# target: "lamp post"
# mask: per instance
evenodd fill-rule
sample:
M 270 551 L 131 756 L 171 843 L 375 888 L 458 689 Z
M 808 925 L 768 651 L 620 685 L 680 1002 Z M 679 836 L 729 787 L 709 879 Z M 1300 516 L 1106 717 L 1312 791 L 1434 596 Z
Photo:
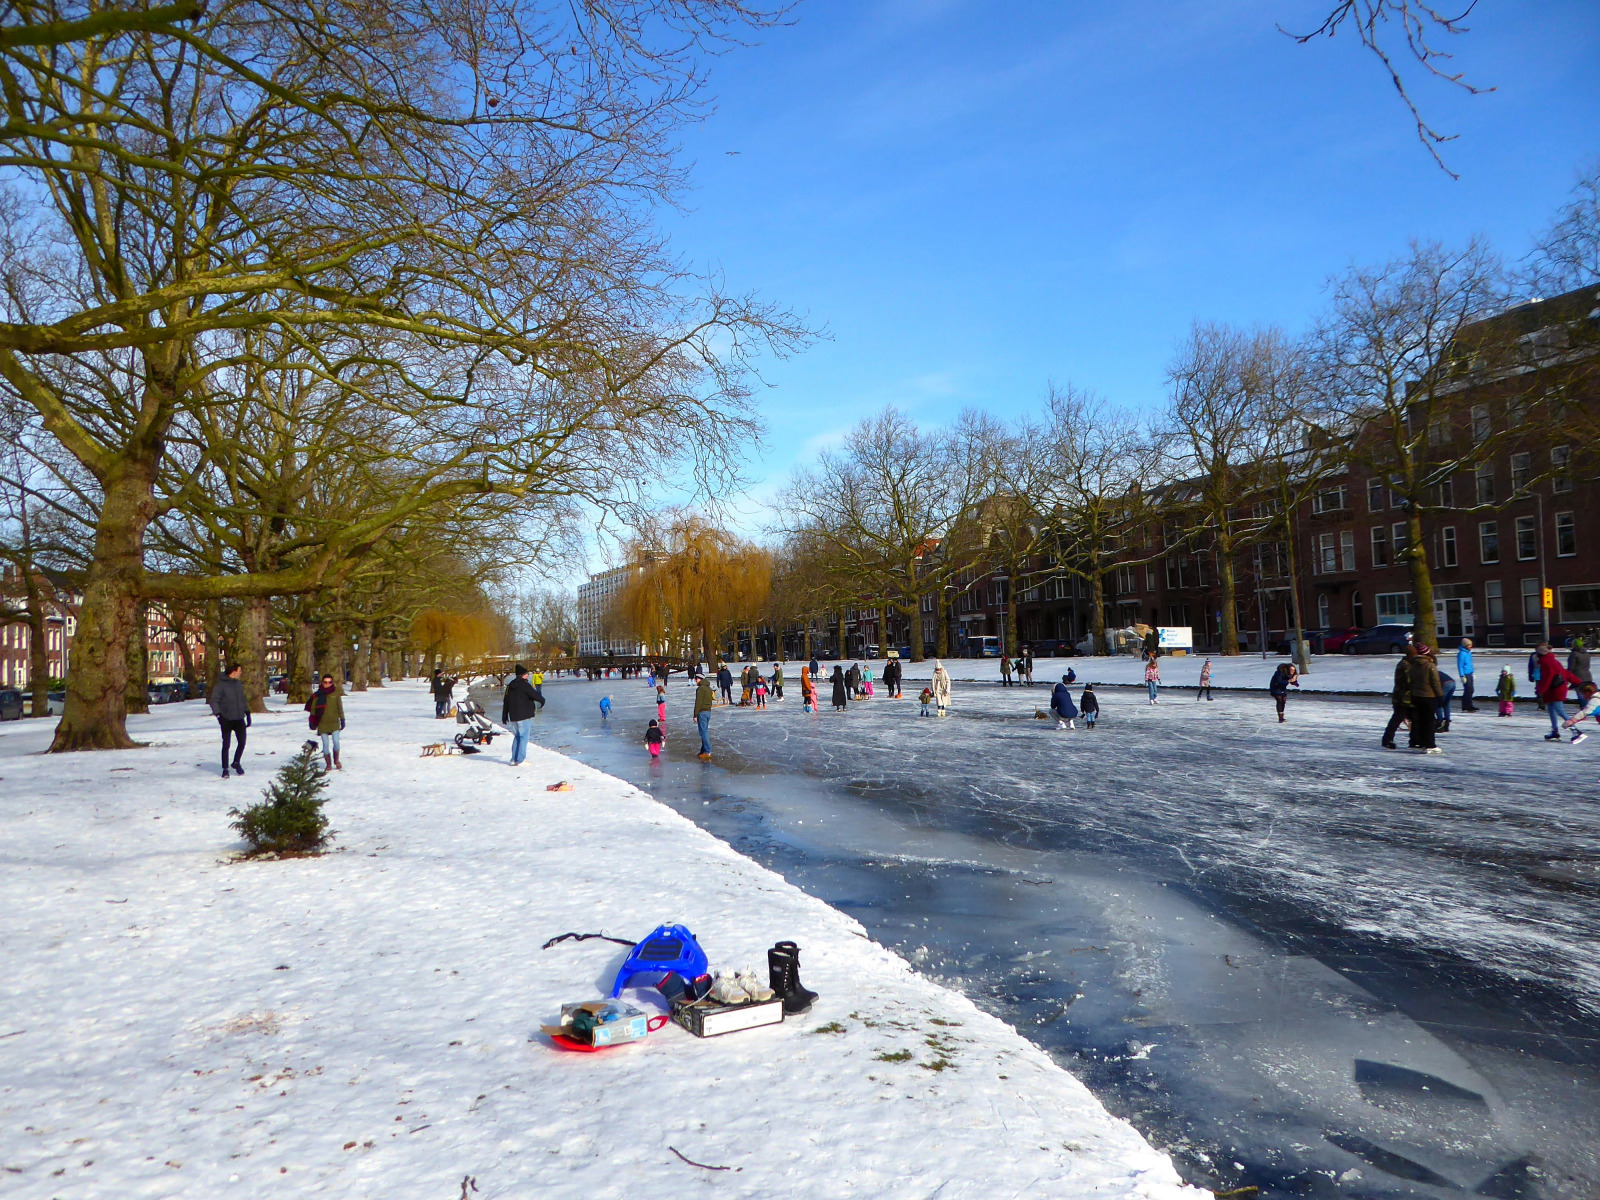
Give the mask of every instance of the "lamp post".
M 1550 640 L 1550 608 L 1544 605 L 1544 596 L 1547 589 L 1545 559 L 1545 525 L 1542 498 L 1542 493 L 1536 490 L 1534 494 L 1538 522 L 1536 548 L 1537 546 L 1543 641 L 1548 644 Z

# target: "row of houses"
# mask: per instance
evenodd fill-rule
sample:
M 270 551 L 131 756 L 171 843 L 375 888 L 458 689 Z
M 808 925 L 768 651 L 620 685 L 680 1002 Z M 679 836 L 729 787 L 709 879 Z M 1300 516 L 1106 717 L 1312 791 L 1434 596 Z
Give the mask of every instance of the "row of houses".
M 52 679 L 62 679 L 70 675 L 78 611 L 82 596 L 46 583 L 47 607 L 45 632 L 48 673 Z M 32 630 L 26 622 L 18 621 L 0 625 L 0 688 L 26 689 L 32 685 Z M 182 677 L 182 659 L 177 632 L 153 612 L 147 622 L 148 674 L 151 682 L 174 681 Z M 10 608 L 19 607 L 23 591 L 22 580 L 12 565 L 0 566 L 0 605 Z M 205 636 L 202 628 L 194 623 L 182 634 L 192 661 L 198 664 L 205 658 Z

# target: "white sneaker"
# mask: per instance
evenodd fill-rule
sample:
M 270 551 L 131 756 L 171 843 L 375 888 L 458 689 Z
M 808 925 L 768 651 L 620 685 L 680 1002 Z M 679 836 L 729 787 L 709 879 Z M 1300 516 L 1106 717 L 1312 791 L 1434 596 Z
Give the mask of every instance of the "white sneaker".
M 743 971 L 737 973 L 736 978 L 747 995 L 753 1000 L 759 1002 L 768 1001 L 773 998 L 774 993 L 770 987 L 762 983 L 752 968 L 747 966 Z
M 1435 747 L 1424 749 L 1423 753 L 1430 755 L 1442 755 L 1442 748 Z
M 1583 733 L 1576 733 L 1571 740 L 1571 744 L 1575 745 L 1587 740 L 1588 735 Z

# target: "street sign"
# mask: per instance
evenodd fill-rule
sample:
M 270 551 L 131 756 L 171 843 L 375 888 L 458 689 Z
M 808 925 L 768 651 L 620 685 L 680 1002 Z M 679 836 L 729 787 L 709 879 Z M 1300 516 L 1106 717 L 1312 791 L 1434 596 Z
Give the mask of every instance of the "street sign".
M 1191 649 L 1193 645 L 1193 634 L 1192 627 L 1157 627 L 1159 649 Z
M 1542 598 L 1542 607 L 1547 610 L 1553 609 L 1554 605 L 1553 596 L 1553 589 L 1548 587 L 1543 589 Z

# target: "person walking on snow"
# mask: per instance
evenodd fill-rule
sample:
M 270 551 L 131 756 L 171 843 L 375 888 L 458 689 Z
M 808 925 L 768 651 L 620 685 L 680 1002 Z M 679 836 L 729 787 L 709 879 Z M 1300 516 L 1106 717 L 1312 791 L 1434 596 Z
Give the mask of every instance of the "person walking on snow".
M 436 710 L 436 718 L 443 718 L 447 717 L 450 704 L 452 691 L 455 679 L 445 676 L 440 668 L 436 668 L 433 673 L 430 689 L 435 700 Z
M 835 711 L 842 711 L 847 709 L 848 699 L 848 691 L 845 672 L 841 666 L 836 664 L 831 680 L 832 686 L 832 704 Z
M 1075 729 L 1074 720 L 1078 714 L 1072 700 L 1066 677 L 1064 675 L 1060 682 L 1052 689 L 1051 708 L 1057 715 L 1056 729 Z
M 208 705 L 218 721 L 221 734 L 221 770 L 223 778 L 228 778 L 230 771 L 229 752 L 230 738 L 237 740 L 232 759 L 232 772 L 242 776 L 241 758 L 246 744 L 246 731 L 252 720 L 241 679 L 241 665 L 232 663 L 208 696 Z
M 732 674 L 726 664 L 722 663 L 718 666 L 717 675 L 718 684 L 723 703 L 729 705 L 733 703 L 731 691 L 732 687 Z
M 1548 741 L 1561 741 L 1560 724 L 1567 716 L 1565 705 L 1568 693 L 1568 686 L 1581 683 L 1578 677 L 1561 665 L 1547 642 L 1537 646 L 1539 681 L 1537 695 L 1544 705 L 1549 716 L 1552 731 L 1544 739 Z
M 930 686 L 936 706 L 938 716 L 942 717 L 946 716 L 951 694 L 951 680 L 949 675 L 938 660 L 934 660 L 932 678 Z
M 999 666 L 1002 677 L 1002 687 L 1010 687 L 1012 683 L 1012 668 L 1010 658 L 1002 654 Z
M 771 681 L 771 687 L 774 699 L 780 703 L 783 699 L 784 678 L 782 664 L 775 662 L 773 666 Z
M 1144 674 L 1144 678 L 1149 694 L 1149 704 L 1154 705 L 1159 704 L 1158 695 L 1161 678 L 1159 668 L 1159 660 L 1155 654 L 1151 654 L 1147 660 Z
M 1425 644 L 1412 642 L 1413 653 L 1406 659 L 1411 700 L 1411 747 L 1425 754 L 1442 754 L 1435 742 L 1436 717 L 1438 704 L 1443 695 L 1443 687 L 1431 649 Z
M 1514 715 L 1514 703 L 1516 692 L 1516 685 L 1514 676 L 1508 666 L 1503 666 L 1495 691 L 1499 701 L 1499 716 L 1508 717 Z
M 1298 689 L 1299 685 L 1298 680 L 1293 677 L 1287 663 L 1280 663 L 1269 681 L 1269 693 L 1274 699 L 1279 724 L 1286 721 L 1285 710 L 1288 688 L 1292 686 Z
M 332 675 L 324 674 L 318 689 L 306 703 L 305 708 L 310 714 L 309 727 L 319 735 L 326 768 L 343 770 L 340 758 L 340 734 L 345 724 L 342 706 L 342 689 L 337 686 Z
M 1034 665 L 1032 649 L 1025 648 L 1019 664 L 1019 682 L 1025 682 L 1028 686 L 1032 686 L 1034 681 L 1033 677 Z
M 1098 699 L 1093 689 L 1093 684 L 1088 684 L 1084 688 L 1080 698 L 1081 712 L 1086 724 L 1086 728 L 1093 729 L 1096 725 L 1099 713 L 1099 706 Z
M 708 731 L 712 711 L 716 702 L 707 679 L 702 676 L 697 687 L 693 714 L 700 737 L 700 750 L 697 757 L 703 761 L 708 760 L 712 757 Z
M 1204 660 L 1200 674 L 1196 697 L 1197 702 L 1201 699 L 1203 694 L 1205 699 L 1209 701 L 1213 699 L 1211 691 L 1212 663 L 1209 657 Z
M 653 719 L 648 724 L 645 739 L 650 756 L 653 761 L 659 759 L 661 751 L 663 739 L 662 733 L 657 721 Z
M 1457 674 L 1460 680 L 1461 692 L 1460 710 L 1464 713 L 1470 713 L 1478 711 L 1474 702 L 1475 682 L 1473 653 L 1473 644 L 1470 638 L 1463 638 L 1458 647 L 1456 657 Z
M 530 737 L 533 720 L 537 713 L 537 701 L 526 667 L 519 663 L 514 669 L 514 678 L 507 684 L 503 697 L 501 721 L 512 733 L 513 738 L 511 752 L 510 765 L 518 766 L 524 761 Z

